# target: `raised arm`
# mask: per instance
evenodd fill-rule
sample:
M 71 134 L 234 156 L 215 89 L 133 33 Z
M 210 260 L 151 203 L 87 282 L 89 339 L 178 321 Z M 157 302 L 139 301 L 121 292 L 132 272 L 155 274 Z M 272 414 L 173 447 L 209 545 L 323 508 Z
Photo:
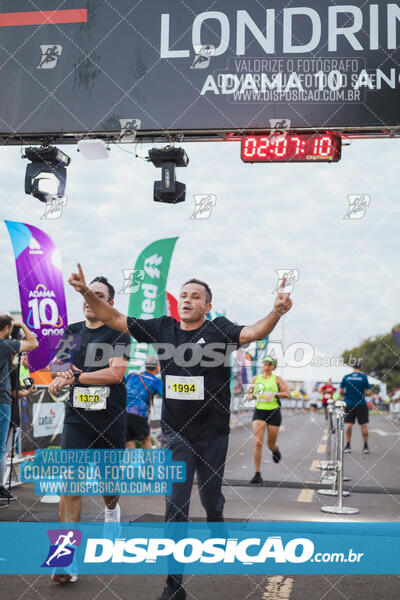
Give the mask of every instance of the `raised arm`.
M 109 304 L 98 297 L 94 292 L 90 290 L 86 284 L 84 275 L 80 264 L 78 262 L 78 273 L 72 273 L 71 277 L 68 280 L 71 286 L 83 296 L 92 309 L 98 319 L 106 325 L 114 330 L 126 333 L 129 333 L 127 323 L 127 317 L 121 313 Z
M 23 322 L 16 321 L 13 326 L 20 326 L 25 334 L 25 339 L 20 341 L 20 348 L 19 352 L 28 352 L 36 349 L 39 345 L 38 341 L 36 337 L 27 327 Z
M 240 345 L 263 339 L 272 332 L 282 315 L 289 311 L 292 305 L 292 301 L 289 294 L 283 292 L 286 283 L 286 279 L 284 279 L 281 285 L 280 290 L 275 300 L 272 311 L 265 317 L 255 323 L 255 324 L 243 327 L 240 334 L 239 341 Z

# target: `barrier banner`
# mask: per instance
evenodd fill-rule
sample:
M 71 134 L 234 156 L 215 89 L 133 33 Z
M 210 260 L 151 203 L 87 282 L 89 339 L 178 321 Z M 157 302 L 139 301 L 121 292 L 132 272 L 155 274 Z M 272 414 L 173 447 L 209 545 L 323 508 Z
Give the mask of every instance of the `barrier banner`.
M 0 522 L 0 574 L 51 574 L 54 567 L 81 574 L 159 574 L 163 573 L 214 574 L 400 574 L 400 523 L 318 523 L 314 522 L 164 523 L 64 523 Z
M 32 452 L 38 449 L 43 449 L 52 446 L 60 446 L 63 424 L 65 408 L 65 401 L 68 395 L 68 392 L 58 395 L 56 401 L 49 393 L 46 387 L 39 387 L 36 392 L 31 393 L 30 395 L 21 399 L 21 445 L 22 453 Z
M 39 344 L 38 348 L 28 353 L 29 370 L 33 372 L 42 369 L 48 365 L 55 356 L 57 346 L 67 324 L 67 315 L 60 253 L 49 236 L 38 228 L 23 223 L 11 221 L 5 221 L 11 240 L 15 257 L 22 313 L 22 317 L 28 328 L 36 334 Z

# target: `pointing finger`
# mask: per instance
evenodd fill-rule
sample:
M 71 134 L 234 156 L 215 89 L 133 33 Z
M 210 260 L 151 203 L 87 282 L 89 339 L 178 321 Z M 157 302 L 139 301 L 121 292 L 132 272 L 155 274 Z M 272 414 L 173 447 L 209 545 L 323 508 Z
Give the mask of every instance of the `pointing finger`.
M 280 293 L 284 293 L 285 286 L 286 286 L 287 279 L 287 275 L 285 275 L 282 280 L 282 281 L 279 291 Z

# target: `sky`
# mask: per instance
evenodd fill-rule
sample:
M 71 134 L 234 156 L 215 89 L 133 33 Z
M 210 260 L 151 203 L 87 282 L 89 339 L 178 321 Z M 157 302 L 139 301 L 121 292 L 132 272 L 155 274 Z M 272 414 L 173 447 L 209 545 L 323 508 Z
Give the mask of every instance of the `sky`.
M 269 338 L 275 341 L 283 340 L 284 347 L 292 343 L 307 342 L 318 352 L 334 357 L 362 342 L 365 338 L 388 332 L 399 322 L 398 233 L 399 201 L 398 165 L 400 144 L 397 140 L 352 140 L 342 151 L 342 160 L 335 164 L 244 164 L 240 158 L 240 144 L 236 142 L 183 143 L 190 160 L 188 167 L 177 169 L 177 179 L 186 184 L 186 201 L 175 206 L 153 202 L 153 181 L 160 178 L 160 169 L 134 156 L 135 148 L 132 144 L 112 145 L 108 160 L 89 161 L 77 152 L 77 146 L 59 146 L 72 157 L 67 180 L 67 204 L 59 220 L 41 219 L 45 204 L 24 193 L 24 177 L 27 160 L 21 159 L 20 147 L 0 147 L 0 217 L 38 226 L 51 236 L 61 253 L 69 322 L 82 320 L 82 299 L 66 281 L 79 260 L 88 280 L 100 274 L 107 276 L 118 291 L 123 287 L 123 269 L 133 268 L 138 254 L 152 241 L 166 237 L 179 237 L 171 263 L 168 290 L 176 296 L 182 283 L 193 276 L 207 281 L 213 292 L 213 307 L 240 324 L 251 324 L 266 315 L 272 308 L 278 269 L 298 269 L 299 277 L 292 294 L 293 307 Z M 6 227 L 0 224 L 1 282 L 0 310 L 16 310 L 20 307 L 14 258 Z M 192 219 L 195 193 L 216 195 L 216 204 L 208 219 Z M 367 194 L 370 202 L 362 219 L 345 219 L 351 194 Z M 116 308 L 127 312 L 128 295 L 116 293 Z M 150 146 L 138 144 L 137 153 L 145 157 Z

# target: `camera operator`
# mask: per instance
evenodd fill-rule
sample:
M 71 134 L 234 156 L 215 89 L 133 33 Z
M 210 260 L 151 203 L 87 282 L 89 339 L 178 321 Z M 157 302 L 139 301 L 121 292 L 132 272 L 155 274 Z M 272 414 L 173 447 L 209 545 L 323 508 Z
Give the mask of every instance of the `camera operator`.
M 38 342 L 35 336 L 23 323 L 13 321 L 12 317 L 8 315 L 0 315 L 0 464 L 3 458 L 10 423 L 12 399 L 11 392 L 11 379 L 10 375 L 11 367 L 11 359 L 12 355 L 22 352 L 33 350 L 38 347 Z M 8 505 L 7 499 L 0 499 L 0 508 Z M 23 335 L 26 339 L 21 339 Z
M 8 482 L 4 480 L 7 460 L 8 456 L 12 449 L 13 444 L 17 444 L 17 439 L 19 438 L 20 424 L 20 408 L 19 399 L 25 398 L 37 390 L 33 380 L 29 375 L 27 353 L 23 353 L 20 368 L 20 378 L 19 385 L 17 385 L 18 363 L 14 360 L 10 371 L 11 387 L 11 393 L 12 399 L 10 423 L 3 458 L 0 464 L 0 499 L 5 499 L 9 501 L 17 499 L 6 486 Z M 18 390 L 18 398 L 17 395 L 17 388 Z

